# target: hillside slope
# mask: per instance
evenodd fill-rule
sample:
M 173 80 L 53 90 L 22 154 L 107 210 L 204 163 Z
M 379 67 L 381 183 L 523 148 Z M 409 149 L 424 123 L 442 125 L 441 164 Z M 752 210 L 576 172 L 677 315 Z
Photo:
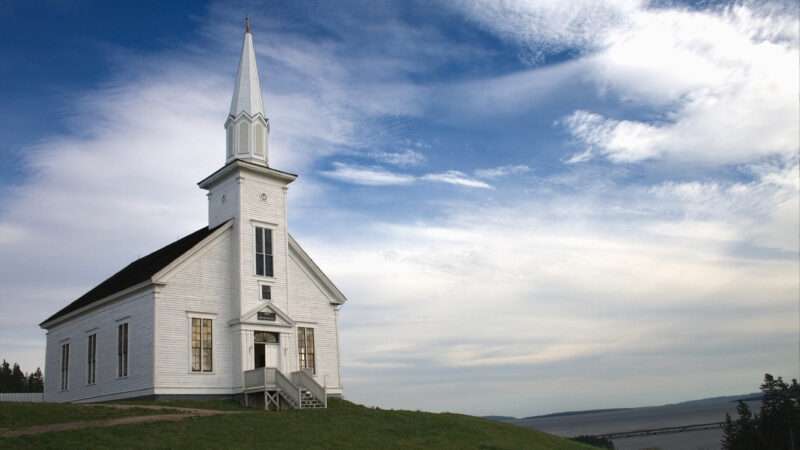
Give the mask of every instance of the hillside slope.
M 282 449 L 455 449 L 497 450 L 504 449 L 579 450 L 592 448 L 537 431 L 463 415 L 371 409 L 344 401 L 331 401 L 328 410 L 285 411 L 280 413 L 248 410 L 238 414 L 191 418 L 178 422 L 131 425 L 50 433 L 14 438 L 0 438 L 0 448 L 103 449 L 160 449 L 252 449 L 259 448 Z M 44 408 L 53 405 L 40 405 Z

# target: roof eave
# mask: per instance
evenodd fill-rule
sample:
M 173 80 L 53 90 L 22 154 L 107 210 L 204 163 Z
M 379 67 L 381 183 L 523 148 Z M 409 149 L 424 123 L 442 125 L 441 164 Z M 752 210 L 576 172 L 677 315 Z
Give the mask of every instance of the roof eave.
M 237 159 L 230 162 L 204 179 L 198 182 L 198 186 L 203 189 L 208 189 L 223 179 L 227 175 L 238 168 L 239 169 L 246 170 L 257 173 L 282 182 L 288 184 L 294 181 L 298 175 L 282 171 L 266 166 Z
M 289 234 L 289 238 L 290 248 L 294 250 L 301 259 L 311 270 L 317 279 L 330 294 L 332 304 L 338 305 L 342 305 L 348 301 L 346 297 L 305 251 L 301 247 L 291 234 Z
M 49 318 L 39 324 L 40 328 L 47 330 L 74 317 L 87 311 L 114 301 L 133 293 L 159 283 L 155 283 L 150 279 L 149 279 L 107 296 L 75 310 L 60 316 Z
M 185 250 L 176 258 L 153 274 L 150 274 L 148 278 L 133 285 L 119 290 L 99 299 L 93 300 L 89 303 L 74 310 L 61 314 L 61 311 L 70 307 L 70 304 L 63 308 L 39 324 L 41 328 L 48 329 L 63 322 L 92 309 L 109 303 L 148 286 L 161 286 L 166 285 L 164 275 L 182 263 L 189 257 L 197 252 L 197 249 L 204 247 L 207 243 L 215 239 L 232 226 L 233 219 L 231 219 L 211 230 L 212 232 L 193 244 Z M 170 247 L 168 245 L 157 251 Z M 176 242 L 191 236 L 189 235 Z

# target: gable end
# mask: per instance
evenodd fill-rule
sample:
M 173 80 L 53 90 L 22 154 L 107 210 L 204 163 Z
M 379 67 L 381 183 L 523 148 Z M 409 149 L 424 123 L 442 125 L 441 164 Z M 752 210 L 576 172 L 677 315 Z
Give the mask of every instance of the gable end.
M 333 304 L 342 305 L 348 300 L 344 295 L 322 271 L 293 237 L 290 233 L 289 238 L 290 255 L 312 278 L 329 298 Z

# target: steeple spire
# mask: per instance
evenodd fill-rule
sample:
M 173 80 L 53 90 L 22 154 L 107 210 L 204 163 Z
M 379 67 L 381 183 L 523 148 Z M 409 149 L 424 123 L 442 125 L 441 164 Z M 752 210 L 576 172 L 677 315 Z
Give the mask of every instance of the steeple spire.
M 267 150 L 268 144 L 269 124 L 264 111 L 259 77 L 249 16 L 245 21 L 245 31 L 239 65 L 229 115 L 225 125 L 227 136 L 227 154 L 226 163 L 236 159 L 243 159 L 268 164 Z
M 251 115 L 259 113 L 264 114 L 260 83 L 250 23 L 249 18 L 245 18 L 245 31 L 244 38 L 237 75 L 233 98 L 231 104 L 230 114 L 235 116 L 242 112 L 246 112 Z

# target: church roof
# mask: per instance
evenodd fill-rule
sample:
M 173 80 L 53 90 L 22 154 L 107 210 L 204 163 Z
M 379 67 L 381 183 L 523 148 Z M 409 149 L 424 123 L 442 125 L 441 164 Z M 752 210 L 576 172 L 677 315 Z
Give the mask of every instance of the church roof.
M 42 322 L 44 324 L 101 300 L 111 295 L 149 280 L 162 269 L 178 258 L 211 234 L 218 228 L 226 224 L 222 224 L 214 228 L 204 227 L 133 262 L 107 279 Z
M 260 113 L 265 118 L 261 89 L 252 34 L 248 21 L 246 25 L 244 38 L 236 80 L 234 92 L 231 103 L 230 116 L 238 116 L 242 111 L 252 116 Z

